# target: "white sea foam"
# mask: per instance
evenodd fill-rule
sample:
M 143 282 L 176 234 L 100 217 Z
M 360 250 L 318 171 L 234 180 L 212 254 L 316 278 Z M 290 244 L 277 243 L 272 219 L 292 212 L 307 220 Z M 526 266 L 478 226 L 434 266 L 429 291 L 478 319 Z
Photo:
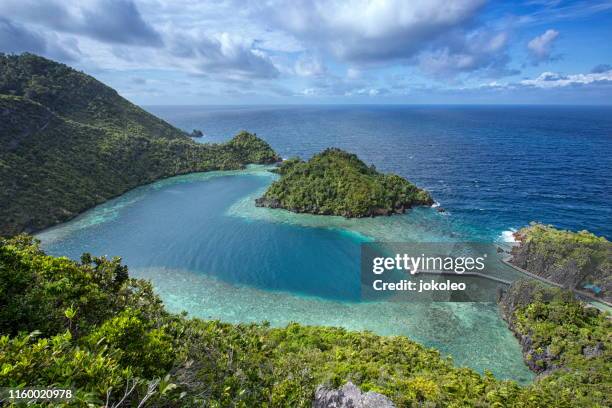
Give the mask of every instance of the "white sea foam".
M 500 241 L 506 243 L 514 244 L 517 242 L 514 236 L 514 234 L 517 230 L 513 228 L 504 231 L 500 234 L 499 239 Z

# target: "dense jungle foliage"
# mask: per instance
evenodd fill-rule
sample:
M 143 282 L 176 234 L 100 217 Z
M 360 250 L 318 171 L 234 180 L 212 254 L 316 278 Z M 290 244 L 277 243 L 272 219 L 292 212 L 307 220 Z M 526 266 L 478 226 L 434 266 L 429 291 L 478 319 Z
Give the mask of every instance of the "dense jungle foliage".
M 535 223 L 521 229 L 515 234 L 520 244 L 513 251 L 512 263 L 531 272 L 561 284 L 568 288 L 583 289 L 587 287 L 597 295 L 612 302 L 612 244 L 604 237 L 599 237 L 587 231 L 574 232 L 556 229 L 551 226 Z
M 292 211 L 328 215 L 339 215 L 347 217 L 360 217 L 400 213 L 413 206 L 433 204 L 433 200 L 429 194 L 398 175 L 378 173 L 373 166 L 369 167 L 356 156 L 339 149 L 332 148 L 315 155 L 307 163 L 295 158 L 283 162 L 278 171 L 282 178 L 272 184 L 261 198 L 257 200 L 257 205 L 275 208 L 284 208 Z
M 366 390 L 372 390 L 388 396 L 400 407 L 602 407 L 610 405 L 610 332 L 607 318 L 577 304 L 541 300 L 515 310 L 522 331 L 532 331 L 541 347 L 555 346 L 565 367 L 526 387 L 507 381 L 499 381 L 490 374 L 480 375 L 470 369 L 454 367 L 451 360 L 404 337 L 385 337 L 366 332 L 352 332 L 337 328 L 309 327 L 294 324 L 275 329 L 265 324 L 231 324 L 193 319 L 168 313 L 148 282 L 131 278 L 119 258 L 107 259 L 84 254 L 79 262 L 45 255 L 28 235 L 0 240 L 0 386 L 38 385 L 74 388 L 77 397 L 69 406 L 137 406 L 145 399 L 143 406 L 156 407 L 182 406 L 239 407 L 309 407 L 317 384 L 338 386 L 349 380 Z M 579 348 L 602 341 L 606 354 L 596 358 L 578 358 Z
M 247 163 L 273 163 L 279 159 L 267 143 L 247 132 L 241 133 L 225 144 L 197 144 L 181 131 L 127 101 L 110 88 L 91 77 L 61 64 L 30 54 L 18 56 L 0 55 L 0 235 L 11 235 L 24 231 L 35 231 L 73 217 L 84 210 L 137 186 L 162 178 L 190 172 L 241 168 Z
M 557 388 L 560 392 L 571 392 L 574 407 L 612 406 L 612 323 L 609 313 L 604 313 L 593 307 L 586 307 L 574 298 L 571 292 L 557 288 L 553 288 L 532 280 L 522 280 L 514 283 L 500 303 L 502 314 L 521 343 L 525 360 L 531 369 L 542 374 L 537 386 L 548 393 Z

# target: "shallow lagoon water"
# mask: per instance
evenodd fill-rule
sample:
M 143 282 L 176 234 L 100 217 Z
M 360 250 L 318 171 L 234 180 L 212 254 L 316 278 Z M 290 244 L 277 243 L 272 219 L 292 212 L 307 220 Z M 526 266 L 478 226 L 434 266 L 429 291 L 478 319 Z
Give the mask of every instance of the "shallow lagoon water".
M 574 230 L 587 229 L 610 238 L 611 228 L 612 111 L 610 107 L 396 106 L 178 107 L 151 107 L 152 111 L 185 130 L 202 129 L 207 134 L 200 142 L 222 142 L 243 128 L 260 134 L 284 157 L 298 155 L 306 158 L 330 145 L 350 150 L 383 171 L 393 171 L 429 190 L 447 211 L 444 215 L 427 208 L 414 209 L 404 216 L 349 220 L 339 217 L 319 217 L 254 207 L 253 201 L 275 176 L 257 166 L 245 171 L 196 174 L 164 180 L 137 189 L 97 207 L 70 222 L 39 234 L 48 252 L 78 258 L 82 252 L 122 256 L 134 276 L 150 279 L 171 311 L 187 310 L 193 316 L 236 322 L 268 321 L 275 326 L 294 321 L 310 324 L 342 326 L 351 329 L 367 329 L 383 335 L 404 335 L 453 357 L 456 364 L 491 371 L 499 377 L 526 382 L 534 377 L 522 362 L 520 348 L 491 303 L 417 303 L 359 302 L 359 246 L 368 239 L 388 242 L 491 241 L 535 219 Z M 499 269 L 500 277 L 510 280 L 517 278 L 512 270 Z
M 254 166 L 245 171 L 202 173 L 168 179 L 136 189 L 89 211 L 74 220 L 38 234 L 48 253 L 78 258 L 82 252 L 108 256 L 121 255 L 134 276 L 150 279 L 170 310 L 177 312 L 184 310 L 195 316 L 233 322 L 254 322 L 269 321 L 272 325 L 281 326 L 293 321 L 306 324 L 340 326 L 353 330 L 370 330 L 383 335 L 405 335 L 452 357 L 457 365 L 471 367 L 481 372 L 487 369 L 499 377 L 528 382 L 534 377 L 523 363 L 519 345 L 498 315 L 494 303 L 415 303 L 359 302 L 360 289 L 359 268 L 360 244 L 368 240 L 405 241 L 466 240 L 473 236 L 470 228 L 456 223 L 452 218 L 427 208 L 415 210 L 401 216 L 356 220 L 295 214 L 254 207 L 253 199 L 276 177 L 262 167 Z

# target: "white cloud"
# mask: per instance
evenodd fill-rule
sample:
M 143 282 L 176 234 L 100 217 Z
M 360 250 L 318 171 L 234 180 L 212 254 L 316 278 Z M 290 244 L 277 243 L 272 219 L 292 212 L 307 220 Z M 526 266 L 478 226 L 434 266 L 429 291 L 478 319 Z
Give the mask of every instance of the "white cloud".
M 361 70 L 351 67 L 347 69 L 347 73 L 346 75 L 347 79 L 353 80 L 356 79 L 360 79 L 362 75 L 362 74 Z
M 575 92 L 569 85 L 582 85 L 582 91 L 609 93 L 612 87 L 583 85 L 609 83 L 610 67 L 602 63 L 589 74 L 561 75 L 548 72 L 535 78 L 502 80 L 518 72 L 510 58 L 516 50 L 511 41 L 525 25 L 518 14 L 533 10 L 530 21 L 534 22 L 562 7 L 563 16 L 590 15 L 602 9 L 584 1 L 579 8 L 562 2 L 549 9 L 549 4 L 530 4 L 528 8 L 511 6 L 484 8 L 486 0 L 227 0 L 216 2 L 196 0 L 83 0 L 76 2 L 57 0 L 0 0 L 0 52 L 30 51 L 64 61 L 137 94 L 158 88 L 180 100 L 189 92 L 210 95 L 274 95 L 333 97 L 353 96 L 361 98 L 432 93 L 424 86 L 463 92 L 519 92 L 536 95 L 544 88 L 558 88 L 557 94 Z M 555 58 L 555 46 L 561 34 L 550 28 L 520 45 L 535 65 Z M 184 80 L 187 84 L 178 88 L 173 80 Z M 566 28 L 562 36 L 571 36 L 571 28 Z M 611 62 L 588 60 L 590 64 Z M 148 78 L 146 82 L 129 78 Z M 545 23 L 554 26 L 552 17 Z M 547 9 L 546 15 L 535 11 Z
M 305 96 L 315 96 L 320 94 L 319 89 L 317 88 L 304 88 L 300 93 Z
M 553 29 L 549 29 L 541 35 L 534 38 L 530 41 L 527 45 L 528 50 L 533 63 L 536 64 L 542 62 L 548 61 L 552 59 L 551 55 L 555 40 L 559 37 L 559 32 Z
M 47 0 L 43 1 L 31 0 L 1 0 L 0 5 L 0 14 L 31 24 L 62 32 L 85 36 L 105 42 L 146 46 L 162 46 L 162 40 L 160 34 L 149 24 L 145 21 L 133 0 L 82 0 L 78 2 L 68 2 L 57 0 Z
M 480 87 L 481 88 L 499 89 L 503 89 L 508 87 L 508 84 L 496 81 L 492 81 L 485 84 L 481 84 Z
M 81 67 L 89 66 L 95 70 L 164 69 L 178 70 L 191 74 L 205 74 L 213 76 L 218 80 L 235 80 L 275 78 L 280 74 L 269 55 L 261 46 L 262 42 L 247 36 L 242 36 L 233 26 L 224 31 L 222 21 L 203 27 L 202 21 L 215 20 L 215 9 L 210 7 L 205 10 L 208 14 L 188 16 L 184 13 L 201 11 L 196 3 L 184 3 L 184 9 L 174 7 L 164 1 L 134 0 L 84 0 L 74 3 L 52 0 L 41 2 L 34 0 L 0 0 L 0 14 L 11 16 L 18 23 L 3 22 L 0 31 L 10 33 L 0 40 L 0 51 L 9 52 L 30 51 L 67 61 L 76 52 L 82 51 L 79 62 Z M 236 14 L 222 9 L 225 18 L 234 18 Z M 272 42 L 281 43 L 277 36 L 270 36 Z
M 215 38 L 208 41 L 204 40 L 198 50 L 202 58 L 201 66 L 205 69 L 220 70 L 232 70 L 242 75 L 249 77 L 253 77 L 270 78 L 278 75 L 278 71 L 268 56 L 264 51 L 254 48 L 253 43 L 240 37 L 232 35 L 228 33 L 221 33 Z
M 487 32 L 479 32 L 456 40 L 450 45 L 421 53 L 418 57 L 419 66 L 425 72 L 436 77 L 453 77 L 459 73 L 480 70 L 484 76 L 499 76 L 512 75 L 519 72 L 506 67 L 510 60 L 506 52 L 508 36 L 506 32 L 491 33 Z
M 485 0 L 461 0 L 450 2 L 443 0 L 382 0 L 378 1 L 360 0 L 271 0 L 262 5 L 256 2 L 257 18 L 285 31 L 321 54 L 333 56 L 342 62 L 349 62 L 351 67 L 347 72 L 347 79 L 358 78 L 357 69 L 377 67 L 399 63 L 411 65 L 417 64 L 426 72 L 434 76 L 454 76 L 459 73 L 478 70 L 488 76 L 517 74 L 506 66 L 511 61 L 507 52 L 507 33 L 499 30 L 493 31 L 484 28 L 476 29 L 475 17 L 484 5 Z
M 484 3 L 484 0 L 466 0 L 449 2 L 445 0 L 412 1 L 398 0 L 377 1 L 357 0 L 340 1 L 306 0 L 271 0 L 258 8 L 258 16 L 274 25 L 278 26 L 306 42 L 324 48 L 343 60 L 359 62 L 377 62 L 409 58 L 442 35 L 469 23 Z
M 347 92 L 344 94 L 347 96 L 363 95 L 372 97 L 382 95 L 389 93 L 389 91 L 385 88 L 362 88 Z
M 324 75 L 328 71 L 320 57 L 302 57 L 295 62 L 294 70 L 297 75 L 304 77 L 315 77 Z
M 605 72 L 597 73 L 579 74 L 563 75 L 552 72 L 544 72 L 534 79 L 529 79 L 520 81 L 521 85 L 539 88 L 557 88 L 578 85 L 588 85 L 592 84 L 612 82 L 612 69 Z
M 162 32 L 164 36 L 165 47 L 161 49 L 146 47 L 134 49 L 130 46 L 93 43 L 90 39 L 79 41 L 88 51 L 88 64 L 106 69 L 123 71 L 149 69 L 181 72 L 190 76 L 192 81 L 196 75 L 201 80 L 208 77 L 212 85 L 218 82 L 250 81 L 260 79 L 277 78 L 280 74 L 275 63 L 266 51 L 259 49 L 254 41 L 226 32 L 208 34 L 200 30 L 177 30 L 173 28 L 165 28 Z

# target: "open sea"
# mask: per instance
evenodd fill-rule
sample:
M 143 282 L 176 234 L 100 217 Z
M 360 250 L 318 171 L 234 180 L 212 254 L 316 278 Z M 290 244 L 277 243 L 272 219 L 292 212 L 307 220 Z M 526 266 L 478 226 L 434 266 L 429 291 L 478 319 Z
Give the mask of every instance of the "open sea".
M 312 216 L 254 207 L 254 201 L 276 177 L 263 166 L 252 166 L 244 171 L 202 173 L 176 177 L 140 187 L 95 208 L 73 220 L 37 234 L 48 253 L 78 258 L 83 251 L 98 255 L 121 256 L 134 276 L 150 279 L 171 311 L 186 310 L 190 315 L 232 322 L 269 321 L 273 326 L 295 321 L 306 324 L 342 326 L 353 330 L 370 330 L 383 335 L 405 335 L 452 357 L 456 364 L 526 383 L 534 377 L 523 363 L 519 346 L 491 303 L 400 303 L 359 301 L 360 244 L 367 241 L 406 242 L 491 242 L 509 239 L 511 231 L 535 220 L 574 230 L 584 229 L 612 238 L 612 107 L 513 107 L 397 106 L 153 107 L 146 109 L 185 130 L 200 129 L 206 134 L 199 142 L 223 142 L 244 128 L 267 140 L 282 157 L 298 156 L 305 158 L 330 146 L 346 149 L 385 172 L 396 172 L 429 191 L 446 212 L 438 213 L 434 208 L 419 208 L 399 216 L 349 220 L 338 217 Z M 509 271 L 504 279 L 519 278 Z

